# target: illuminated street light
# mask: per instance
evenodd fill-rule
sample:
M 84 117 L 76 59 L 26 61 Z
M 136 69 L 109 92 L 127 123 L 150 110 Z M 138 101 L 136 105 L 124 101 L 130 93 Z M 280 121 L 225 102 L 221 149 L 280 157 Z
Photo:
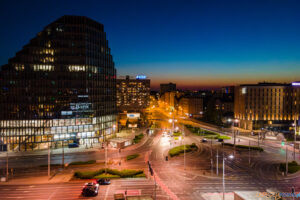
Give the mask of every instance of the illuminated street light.
M 223 155 L 223 200 L 225 200 L 225 161 L 228 159 L 224 157 L 224 153 Z M 232 154 L 228 156 L 229 159 L 233 159 L 234 158 L 234 154 L 233 156 Z

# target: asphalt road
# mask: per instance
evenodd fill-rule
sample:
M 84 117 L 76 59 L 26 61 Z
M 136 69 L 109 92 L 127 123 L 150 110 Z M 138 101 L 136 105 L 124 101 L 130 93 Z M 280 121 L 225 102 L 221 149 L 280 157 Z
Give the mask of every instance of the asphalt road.
M 144 155 L 147 152 L 151 152 L 149 158 L 158 178 L 166 185 L 170 192 L 176 195 L 180 200 L 191 199 L 202 199 L 201 195 L 205 193 L 223 192 L 222 177 L 222 154 L 226 157 L 233 153 L 232 148 L 221 148 L 220 143 L 200 143 L 201 137 L 190 134 L 186 129 L 185 131 L 186 135 L 184 143 L 188 144 L 195 143 L 200 147 L 196 152 L 187 153 L 185 157 L 182 155 L 172 158 L 166 161 L 165 157 L 172 146 L 168 137 L 160 137 L 157 143 L 154 142 L 154 135 L 142 146 L 135 150 L 121 153 L 121 157 L 136 152 Z M 281 192 L 290 192 L 292 186 L 295 186 L 296 192 L 300 191 L 300 177 L 286 179 L 275 174 L 274 163 L 283 159 L 278 149 L 266 146 L 266 152 L 259 152 L 251 151 L 250 157 L 251 163 L 249 164 L 249 151 L 236 151 L 234 160 L 227 159 L 225 169 L 226 173 L 225 186 L 225 192 L 240 191 L 266 191 L 266 189 L 275 189 Z M 81 199 L 80 192 L 84 181 L 57 184 L 37 185 L 0 185 L 0 199 L 16 199 L 20 198 L 27 199 Z M 119 190 L 138 190 L 141 194 L 154 196 L 154 181 L 145 179 L 123 179 L 113 181 L 111 186 L 102 186 L 100 189 L 100 195 L 92 199 L 105 199 L 110 200 L 115 192 Z M 104 160 L 104 153 L 83 152 L 75 154 L 66 155 L 66 162 L 95 159 L 100 160 Z M 28 164 L 32 162 L 39 165 L 43 163 L 47 164 L 47 157 L 32 156 L 11 160 L 17 165 L 23 163 Z M 170 129 L 172 124 L 168 123 L 168 117 L 161 113 L 155 112 L 153 116 L 162 120 L 156 122 L 162 128 L 166 128 Z M 157 187 L 157 200 L 169 199 L 167 192 L 159 187 Z M 135 166 L 143 168 L 147 170 L 147 166 L 142 160 L 136 161 L 132 160 L 127 166 L 130 167 Z M 52 163 L 61 163 L 61 155 L 54 155 Z M 219 176 L 216 175 L 216 170 L 217 148 L 219 157 Z M 108 157 L 116 158 L 120 155 L 116 152 L 111 152 Z M 247 139 L 241 138 L 241 143 L 246 143 Z M 183 141 L 177 141 L 176 146 L 183 143 Z M 213 168 L 211 165 L 211 158 L 213 158 Z M 161 135 L 163 131 L 159 131 L 157 135 Z M 184 171 L 184 161 L 185 160 L 186 168 Z M 175 125 L 183 128 L 179 123 Z
M 52 184 L 30 185 L 18 185 L 14 186 L 10 185 L 1 185 L 0 190 L 0 199 L 3 200 L 27 199 L 28 200 L 57 200 L 86 199 L 109 200 L 113 200 L 113 195 L 117 192 L 124 192 L 126 189 L 129 195 L 130 191 L 135 192 L 136 194 L 140 193 L 141 195 L 154 196 L 154 183 L 152 180 L 142 179 L 123 179 L 121 180 L 112 180 L 111 185 L 105 186 L 100 186 L 99 195 L 95 197 L 85 197 L 81 196 L 81 190 L 85 182 L 81 181 L 69 183 L 59 184 Z M 167 200 L 168 198 L 161 189 L 157 186 L 156 194 L 158 199 Z

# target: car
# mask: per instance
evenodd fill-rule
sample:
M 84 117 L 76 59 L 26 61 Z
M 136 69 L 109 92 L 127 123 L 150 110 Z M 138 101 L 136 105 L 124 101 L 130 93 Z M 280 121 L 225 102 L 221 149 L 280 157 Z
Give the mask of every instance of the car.
M 82 193 L 81 191 L 82 196 L 87 196 L 85 197 L 92 196 L 97 196 L 98 194 L 99 188 L 99 184 L 97 183 L 92 182 L 90 183 L 85 183 L 84 187 L 83 185 Z
M 110 179 L 100 178 L 102 179 L 98 179 L 97 182 L 99 185 L 110 185 L 111 181 L 110 183 Z
M 79 147 L 78 143 L 71 143 L 67 145 L 69 146 L 67 147 L 71 148 L 75 148 Z
M 216 140 L 218 141 L 216 142 L 223 142 L 224 140 L 220 138 Z
M 203 143 L 207 142 L 207 139 L 204 138 L 200 141 Z

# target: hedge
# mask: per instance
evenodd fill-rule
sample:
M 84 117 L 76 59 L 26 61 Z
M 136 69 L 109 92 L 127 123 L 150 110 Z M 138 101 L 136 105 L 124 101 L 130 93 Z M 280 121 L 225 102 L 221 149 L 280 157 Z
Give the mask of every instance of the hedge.
M 293 162 L 289 162 L 288 165 L 288 173 L 295 173 L 300 170 L 300 165 L 297 165 L 299 164 L 295 161 L 291 161 Z M 286 172 L 286 163 L 280 163 L 279 168 L 280 171 L 282 172 Z
M 250 150 L 256 150 L 261 152 L 265 150 L 264 149 L 260 147 L 256 146 L 250 146 Z M 249 146 L 245 145 L 236 145 L 236 148 L 245 149 L 249 149 Z M 226 146 L 230 146 L 233 147 L 234 145 L 235 144 L 227 143 L 222 143 Z
M 183 145 L 175 147 L 169 150 L 169 154 L 172 158 L 173 157 L 185 152 L 189 152 L 198 148 L 195 144 L 194 142 L 192 145 Z
M 118 175 L 114 175 L 110 174 L 105 173 L 107 174 L 104 173 L 99 175 L 98 175 L 94 177 L 95 179 L 108 178 L 110 179 L 115 178 L 122 178 Z
M 144 134 L 142 133 L 140 134 L 135 136 L 134 140 L 133 138 L 133 143 L 135 144 L 141 141 L 141 140 L 144 136 Z
M 139 154 L 131 154 L 133 155 L 128 155 L 126 158 L 126 160 L 131 160 L 135 158 L 139 157 Z
M 91 164 L 95 164 L 96 162 L 96 160 L 90 160 L 88 161 L 80 161 L 72 162 L 68 165 L 80 165 Z
M 114 178 L 120 177 L 121 178 L 133 178 L 139 176 L 143 176 L 139 174 L 144 174 L 144 171 L 142 170 L 138 170 L 126 169 L 122 170 L 112 169 L 107 168 L 105 174 L 105 169 L 101 169 L 96 171 L 83 171 L 85 172 L 78 171 L 74 173 L 74 175 L 76 178 L 85 179 L 91 179 L 102 176 L 107 176 L 107 174 L 112 175 L 113 175 Z

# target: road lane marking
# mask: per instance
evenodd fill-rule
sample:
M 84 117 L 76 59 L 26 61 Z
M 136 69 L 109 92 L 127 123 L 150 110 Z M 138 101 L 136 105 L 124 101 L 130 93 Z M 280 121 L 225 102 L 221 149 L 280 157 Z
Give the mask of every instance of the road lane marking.
M 108 192 L 110 188 L 110 185 L 108 185 L 105 195 L 105 196 L 104 200 L 106 200 L 108 195 Z

